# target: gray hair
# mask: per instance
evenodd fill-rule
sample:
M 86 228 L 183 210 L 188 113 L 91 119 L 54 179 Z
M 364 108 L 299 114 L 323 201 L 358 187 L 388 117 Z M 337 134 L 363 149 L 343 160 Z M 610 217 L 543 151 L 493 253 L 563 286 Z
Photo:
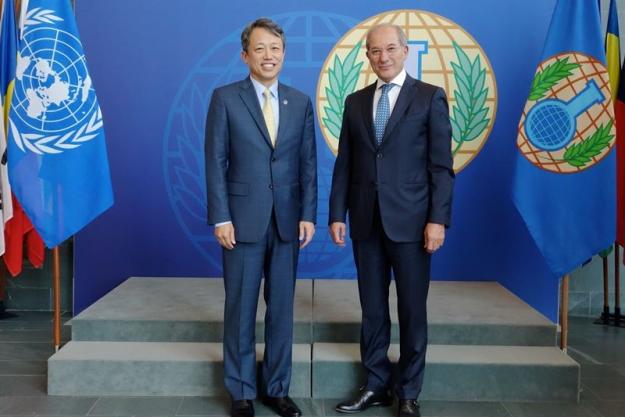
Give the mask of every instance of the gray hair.
M 284 48 L 286 47 L 284 32 L 282 28 L 276 23 L 270 19 L 264 17 L 255 20 L 247 25 L 241 34 L 241 43 L 243 51 L 247 51 L 249 46 L 250 38 L 252 31 L 256 28 L 261 28 L 266 30 L 278 37 L 280 37 Z
M 397 32 L 398 38 L 401 46 L 404 47 L 408 46 L 407 38 L 404 32 L 400 26 L 395 24 L 389 23 L 381 23 L 372 27 L 367 31 L 366 36 L 366 49 L 369 50 L 369 40 L 372 33 L 378 29 L 388 27 L 394 28 Z

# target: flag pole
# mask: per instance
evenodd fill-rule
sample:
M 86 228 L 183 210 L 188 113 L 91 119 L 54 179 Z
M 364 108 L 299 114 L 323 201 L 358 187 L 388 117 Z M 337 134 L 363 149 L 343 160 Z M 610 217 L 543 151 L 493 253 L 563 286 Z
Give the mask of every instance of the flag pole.
M 568 341 L 568 308 L 569 278 L 568 274 L 562 278 L 561 285 L 561 301 L 560 318 L 561 330 L 560 347 L 563 352 L 567 353 Z
M 609 271 L 608 260 L 607 255 L 606 257 L 602 257 L 603 269 L 603 311 L 599 320 L 597 321 L 603 324 L 608 324 L 610 319 L 609 294 L 609 285 L 608 281 L 609 277 Z
M 619 245 L 615 244 L 614 256 L 615 264 L 614 287 L 615 285 L 615 299 L 614 322 L 614 326 L 620 326 L 623 319 L 621 315 L 620 300 L 620 260 L 619 262 L 620 254 Z
M 53 332 L 55 351 L 59 350 L 61 342 L 61 316 L 60 312 L 61 308 L 61 296 L 60 273 L 60 260 L 59 247 L 57 246 L 52 249 L 53 259 L 53 281 L 54 303 Z

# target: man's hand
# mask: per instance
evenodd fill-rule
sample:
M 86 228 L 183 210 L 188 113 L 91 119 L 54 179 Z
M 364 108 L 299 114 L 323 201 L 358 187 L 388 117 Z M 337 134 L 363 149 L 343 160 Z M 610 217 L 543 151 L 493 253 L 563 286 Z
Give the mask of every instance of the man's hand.
M 333 222 L 330 226 L 329 231 L 332 241 L 338 246 L 343 247 L 345 246 L 346 224 L 342 222 Z
M 299 221 L 299 233 L 300 249 L 301 249 L 308 245 L 312 239 L 314 235 L 315 231 L 315 227 L 314 223 L 306 221 Z
M 440 224 L 431 223 L 427 223 L 424 232 L 424 247 L 427 252 L 431 254 L 440 248 L 443 244 L 445 236 L 445 226 Z
M 219 244 L 223 247 L 228 250 L 232 250 L 236 244 L 234 227 L 232 223 L 229 223 L 216 227 L 215 226 L 214 234 Z

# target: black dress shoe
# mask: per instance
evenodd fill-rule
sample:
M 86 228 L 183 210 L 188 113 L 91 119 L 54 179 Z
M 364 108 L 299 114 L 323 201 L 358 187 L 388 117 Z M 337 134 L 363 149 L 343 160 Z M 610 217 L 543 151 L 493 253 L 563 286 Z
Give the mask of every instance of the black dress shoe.
M 262 399 L 263 404 L 264 404 L 273 410 L 282 417 L 301 417 L 302 414 L 299 408 L 293 401 L 289 396 L 281 397 L 273 397 L 267 396 Z
M 360 394 L 357 398 L 339 403 L 335 408 L 336 411 L 343 413 L 356 413 L 361 412 L 373 406 L 388 406 L 392 405 L 393 399 L 386 390 L 378 391 L 361 390 Z
M 230 417 L 254 417 L 254 411 L 253 402 L 250 400 L 237 400 L 232 402 L 230 412 Z
M 403 400 L 399 399 L 398 417 L 421 417 L 419 404 L 417 400 L 405 399 Z

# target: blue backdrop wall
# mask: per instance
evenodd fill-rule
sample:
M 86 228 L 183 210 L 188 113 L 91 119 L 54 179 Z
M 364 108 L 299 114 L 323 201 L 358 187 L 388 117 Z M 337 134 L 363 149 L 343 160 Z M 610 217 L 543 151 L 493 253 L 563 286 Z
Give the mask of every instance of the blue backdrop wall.
M 483 66 L 490 64 L 489 117 L 494 121 L 470 160 L 457 175 L 452 225 L 444 248 L 433 258 L 433 278 L 441 280 L 497 280 L 552 320 L 556 320 L 558 279 L 549 272 L 511 202 L 510 189 L 518 123 L 541 51 L 556 0 L 500 1 L 496 0 L 328 1 L 267 0 L 263 2 L 187 0 L 176 2 L 165 0 L 77 0 L 76 7 L 78 23 L 92 77 L 103 110 L 116 205 L 75 237 L 75 313 L 79 312 L 130 276 L 221 277 L 220 251 L 205 220 L 205 201 L 203 148 L 205 115 L 212 90 L 217 86 L 246 77 L 247 71 L 239 56 L 239 34 L 246 23 L 260 16 L 269 16 L 284 26 L 287 38 L 286 60 L 281 80 L 309 94 L 318 104 L 317 144 L 319 157 L 319 219 L 314 243 L 302 252 L 299 271 L 302 278 L 355 278 L 351 248 L 337 249 L 330 243 L 327 232 L 327 201 L 334 157 L 327 127 L 323 130 L 325 88 L 317 86 L 340 47 L 363 21 L 381 13 L 409 13 L 412 9 L 436 14 L 463 29 L 481 48 Z M 412 58 L 415 44 L 420 49 L 420 66 L 408 69 L 414 74 L 426 76 L 436 53 L 422 53 L 439 51 L 436 36 L 425 42 L 416 33 L 410 37 Z M 440 23 L 421 20 L 431 28 Z M 366 62 L 362 49 L 358 58 Z

